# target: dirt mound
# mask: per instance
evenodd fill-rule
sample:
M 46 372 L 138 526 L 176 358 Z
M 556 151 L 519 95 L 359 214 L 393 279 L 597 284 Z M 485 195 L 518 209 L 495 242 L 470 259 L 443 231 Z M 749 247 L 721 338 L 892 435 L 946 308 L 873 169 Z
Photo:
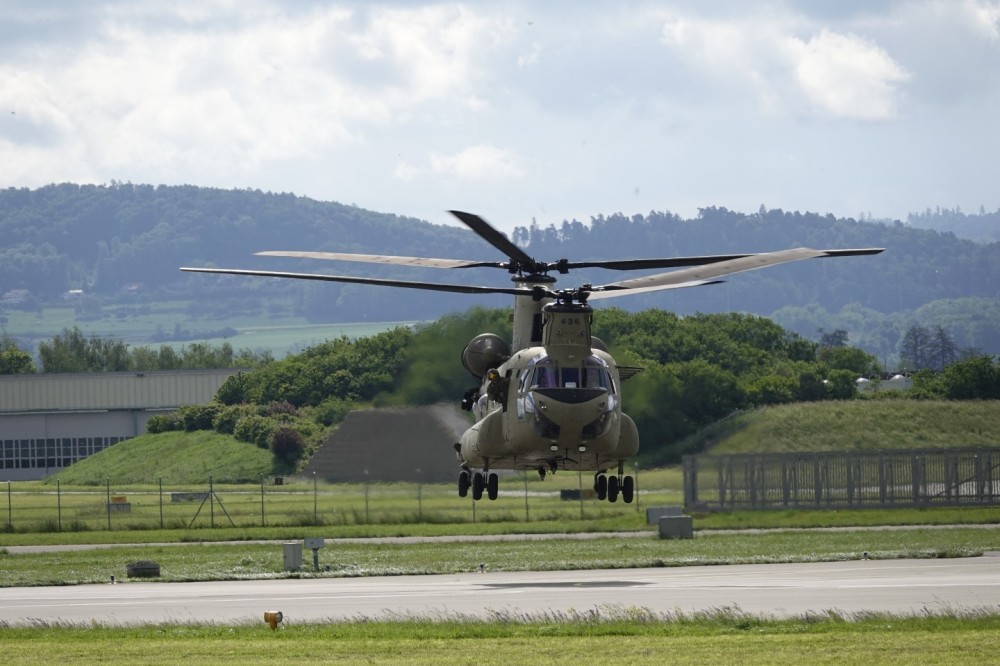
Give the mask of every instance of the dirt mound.
M 447 482 L 456 479 L 459 468 L 453 446 L 471 424 L 465 413 L 455 407 L 441 404 L 425 407 L 403 408 L 386 408 L 351 412 L 336 431 L 319 448 L 302 472 L 309 478 L 314 472 L 318 478 L 334 482 L 401 481 Z

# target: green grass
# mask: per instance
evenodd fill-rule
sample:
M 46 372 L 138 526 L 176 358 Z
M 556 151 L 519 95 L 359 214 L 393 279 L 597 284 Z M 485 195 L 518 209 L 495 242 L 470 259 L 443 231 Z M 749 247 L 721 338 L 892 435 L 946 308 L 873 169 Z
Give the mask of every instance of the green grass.
M 790 530 L 751 535 L 731 532 L 704 534 L 693 539 L 667 540 L 655 536 L 605 537 L 577 540 L 430 541 L 417 543 L 352 541 L 332 543 L 320 552 L 321 571 L 283 572 L 283 550 L 280 543 L 121 546 L 109 548 L 33 553 L 0 552 L 0 586 L 60 585 L 107 582 L 112 574 L 124 581 L 126 564 L 140 560 L 154 560 L 161 565 L 161 581 L 247 580 L 264 578 L 446 574 L 476 571 L 482 563 L 488 571 L 540 571 L 833 561 L 861 559 L 866 551 L 871 559 L 969 557 L 1000 549 L 1000 529 L 954 528 L 950 529 L 914 528 L 878 531 L 816 531 Z
M 287 624 L 272 632 L 264 623 L 233 626 L 174 624 L 147 627 L 79 626 L 0 627 L 0 640 L 18 664 L 87 663 L 158 664 L 224 663 L 300 664 L 305 663 L 369 664 L 581 664 L 597 660 L 625 664 L 855 664 L 992 664 L 1000 644 L 1000 618 L 995 611 L 917 616 L 822 614 L 793 619 L 778 619 L 756 616 L 731 608 L 702 613 L 659 615 L 642 609 L 624 608 L 598 612 L 554 613 L 526 616 L 497 612 L 484 619 L 440 618 L 379 621 L 362 618 L 351 622 Z
M 193 332 L 218 331 L 228 327 L 236 329 L 239 335 L 232 338 L 199 339 L 165 343 L 176 348 L 196 341 L 217 345 L 228 342 L 237 350 L 246 349 L 257 351 L 270 350 L 275 358 L 282 358 L 290 353 L 296 353 L 309 346 L 344 335 L 353 338 L 370 336 L 398 326 L 409 326 L 415 322 L 385 322 L 313 324 L 303 318 L 284 313 L 274 318 L 266 315 L 211 317 L 196 316 L 189 313 L 190 303 L 185 301 L 164 302 L 106 306 L 100 319 L 78 318 L 72 307 L 44 307 L 41 313 L 12 310 L 4 314 L 8 320 L 2 329 L 13 336 L 37 341 L 51 339 L 67 328 L 77 327 L 87 335 L 112 336 L 132 346 L 150 346 L 156 348 L 163 344 L 152 339 L 158 329 L 168 334 L 172 333 L 178 320 L 182 320 L 184 328 Z
M 772 407 L 743 414 L 705 430 L 700 437 L 701 444 L 711 444 L 708 454 L 762 453 L 795 451 L 852 451 L 886 449 L 1000 446 L 1000 401 L 968 401 L 856 400 L 805 403 Z
M 154 483 L 161 479 L 166 485 L 190 483 L 193 478 L 206 483 L 211 475 L 219 483 L 254 480 L 274 474 L 288 473 L 287 467 L 276 466 L 273 455 L 268 451 L 229 436 L 209 431 L 171 432 L 142 436 L 124 441 L 76 463 L 49 479 L 50 486 L 55 480 L 67 485 L 103 485 L 107 479 L 115 484 Z

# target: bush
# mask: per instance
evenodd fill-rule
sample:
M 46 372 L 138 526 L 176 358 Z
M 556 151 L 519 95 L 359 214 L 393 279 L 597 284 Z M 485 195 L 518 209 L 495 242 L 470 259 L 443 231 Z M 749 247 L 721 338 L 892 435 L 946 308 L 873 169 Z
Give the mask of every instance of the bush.
M 313 420 L 317 423 L 327 427 L 340 423 L 346 417 L 349 412 L 354 410 L 357 406 L 355 402 L 335 396 L 331 396 L 323 401 L 312 410 L 311 415 Z
M 254 414 L 244 416 L 244 417 L 238 420 L 235 426 L 233 435 L 238 440 L 254 444 L 261 448 L 265 449 L 269 448 L 271 434 L 275 430 L 276 426 L 275 422 L 265 417 Z
M 305 449 L 305 444 L 304 439 L 298 431 L 292 428 L 286 427 L 278 427 L 270 435 L 269 450 L 278 458 L 286 462 L 292 463 L 298 460 L 302 455 Z
M 281 401 L 274 401 L 268 404 L 264 411 L 264 415 L 269 416 L 297 416 L 299 412 L 298 408 L 293 404 L 285 399 Z
M 146 433 L 154 434 L 172 431 L 179 431 L 184 429 L 184 423 L 176 412 L 163 415 L 156 415 L 152 417 L 147 421 L 146 428 Z
M 222 407 L 222 405 L 215 403 L 208 403 L 199 405 L 188 405 L 180 408 L 179 415 L 183 422 L 183 426 L 185 431 L 208 430 L 213 430 L 213 419 Z
M 242 418 L 246 416 L 259 414 L 259 408 L 255 405 L 227 405 L 220 408 L 213 419 L 212 424 L 212 429 L 222 434 L 234 434 L 237 422 Z

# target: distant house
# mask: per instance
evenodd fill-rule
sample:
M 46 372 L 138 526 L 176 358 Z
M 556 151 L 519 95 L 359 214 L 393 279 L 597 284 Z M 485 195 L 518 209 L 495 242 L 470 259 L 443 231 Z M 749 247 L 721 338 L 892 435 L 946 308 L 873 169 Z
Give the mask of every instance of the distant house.
M 19 305 L 25 302 L 31 295 L 30 291 L 25 289 L 15 289 L 4 292 L 0 299 L 0 305 Z
M 84 295 L 84 291 L 81 289 L 71 289 L 66 292 L 63 296 L 63 300 L 76 300 L 80 298 Z

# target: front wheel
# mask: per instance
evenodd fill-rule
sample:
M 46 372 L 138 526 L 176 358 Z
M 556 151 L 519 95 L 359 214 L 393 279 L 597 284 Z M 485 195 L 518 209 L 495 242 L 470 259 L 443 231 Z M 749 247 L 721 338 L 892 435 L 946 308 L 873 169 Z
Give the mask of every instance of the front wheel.
M 471 481 L 469 472 L 465 470 L 460 472 L 458 483 L 458 495 L 463 498 L 467 496 Z
M 620 489 L 619 486 L 619 480 L 617 476 L 610 476 L 608 479 L 607 498 L 609 502 L 614 503 L 617 501 Z
M 598 500 L 605 500 L 608 493 L 608 477 L 603 474 L 597 474 L 595 478 L 594 488 L 596 496 Z

